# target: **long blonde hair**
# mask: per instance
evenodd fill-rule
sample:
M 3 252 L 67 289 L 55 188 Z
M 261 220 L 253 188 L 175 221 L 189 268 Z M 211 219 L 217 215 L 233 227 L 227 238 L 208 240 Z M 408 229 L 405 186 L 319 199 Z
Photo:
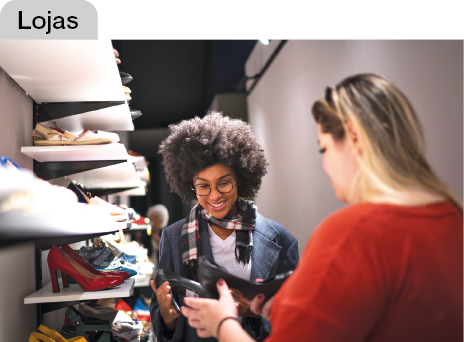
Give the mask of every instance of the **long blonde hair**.
M 312 113 L 315 120 L 321 127 L 322 133 L 330 133 L 336 141 L 344 139 L 346 130 L 345 125 L 348 121 L 352 121 L 360 127 L 363 150 L 359 159 L 360 167 L 361 200 L 374 201 L 380 196 L 387 196 L 391 198 L 401 198 L 404 190 L 413 188 L 428 190 L 446 197 L 462 212 L 462 203 L 444 183 L 438 178 L 429 165 L 425 156 L 422 130 L 415 112 L 406 96 L 393 84 L 380 76 L 373 74 L 359 74 L 345 79 L 334 88 L 327 88 L 325 98 L 315 102 L 312 108 Z

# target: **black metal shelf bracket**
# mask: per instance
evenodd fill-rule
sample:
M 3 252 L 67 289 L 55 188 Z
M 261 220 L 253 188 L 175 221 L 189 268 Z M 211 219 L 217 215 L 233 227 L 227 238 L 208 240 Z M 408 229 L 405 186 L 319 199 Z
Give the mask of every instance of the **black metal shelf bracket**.
M 37 122 L 41 122 L 63 118 L 74 115 L 106 108 L 123 104 L 125 104 L 125 101 L 84 101 L 80 102 L 50 102 L 38 104 L 37 109 Z
M 82 172 L 100 168 L 117 164 L 127 162 L 127 160 L 99 160 L 97 161 L 74 161 L 52 162 L 41 162 L 34 163 L 34 171 L 37 176 L 45 180 L 49 180 L 70 175 Z

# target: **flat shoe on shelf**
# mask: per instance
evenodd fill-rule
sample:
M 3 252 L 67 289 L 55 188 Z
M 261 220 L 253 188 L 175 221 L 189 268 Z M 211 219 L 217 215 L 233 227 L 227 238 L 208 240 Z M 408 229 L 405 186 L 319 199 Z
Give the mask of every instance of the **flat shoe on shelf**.
M 77 145 L 86 145 L 105 144 L 117 142 L 119 141 L 119 137 L 116 133 L 97 131 L 93 132 L 89 130 L 86 130 L 77 136 L 69 132 L 57 128 L 44 126 L 38 122 L 32 133 L 32 138 L 34 145 L 45 146 L 54 146 Z
M 235 289 L 249 299 L 253 299 L 257 295 L 261 293 L 265 295 L 265 302 L 275 295 L 275 294 L 284 282 L 294 271 L 288 271 L 267 279 L 262 282 L 255 282 L 246 280 L 235 276 L 227 272 L 227 270 L 206 257 L 202 256 L 200 259 L 198 269 L 198 277 L 199 281 L 206 291 L 214 298 L 218 299 L 219 297 L 216 285 L 219 279 L 223 279 L 231 289 Z

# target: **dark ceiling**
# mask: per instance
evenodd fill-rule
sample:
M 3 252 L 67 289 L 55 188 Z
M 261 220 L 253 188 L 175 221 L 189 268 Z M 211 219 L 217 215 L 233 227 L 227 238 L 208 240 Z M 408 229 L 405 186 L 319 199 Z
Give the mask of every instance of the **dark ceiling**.
M 135 129 L 148 128 L 161 128 L 195 116 L 204 116 L 210 105 L 216 93 L 238 92 L 237 86 L 244 75 L 244 65 L 253 48 L 257 41 L 252 40 L 113 40 L 113 46 L 119 53 L 121 62 L 118 69 L 129 74 L 134 78 L 131 82 L 126 84 L 132 91 L 131 95 L 132 99 L 129 103 L 130 107 L 141 111 L 143 115 L 134 121 Z

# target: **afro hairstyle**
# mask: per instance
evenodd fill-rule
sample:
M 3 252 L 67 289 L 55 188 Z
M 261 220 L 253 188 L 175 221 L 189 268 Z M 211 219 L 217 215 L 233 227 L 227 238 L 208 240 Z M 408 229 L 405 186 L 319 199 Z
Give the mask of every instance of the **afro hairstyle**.
M 255 196 L 261 185 L 262 178 L 266 173 L 267 164 L 264 151 L 257 141 L 248 124 L 240 120 L 227 117 L 218 112 L 209 112 L 201 119 L 197 117 L 169 126 L 170 134 L 160 145 L 159 152 L 163 157 L 163 164 L 167 181 L 171 188 L 171 192 L 177 193 L 186 204 L 197 198 L 191 187 L 193 179 L 198 173 L 213 165 L 220 164 L 232 167 L 237 175 L 238 196 L 245 197 Z

